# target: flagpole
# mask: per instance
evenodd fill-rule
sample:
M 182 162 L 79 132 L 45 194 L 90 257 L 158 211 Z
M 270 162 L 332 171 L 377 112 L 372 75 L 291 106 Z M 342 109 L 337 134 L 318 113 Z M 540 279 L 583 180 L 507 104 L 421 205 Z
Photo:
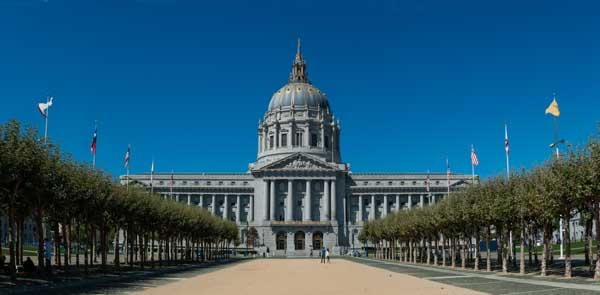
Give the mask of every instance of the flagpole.
M 151 196 L 153 193 L 153 183 L 154 167 L 154 159 L 152 159 L 151 174 L 150 174 L 151 190 Z
M 472 185 L 475 185 L 475 176 L 474 167 L 475 167 L 472 159 L 471 158 L 472 168 Z M 473 154 L 474 150 L 474 146 L 472 143 L 472 149 L 471 151 Z
M 128 193 L 129 191 L 129 164 L 126 169 L 126 189 Z
M 507 182 L 510 178 L 510 173 L 509 156 L 509 152 L 507 151 L 505 152 L 506 156 L 506 168 Z M 508 140 L 507 125 L 505 122 L 505 140 Z
M 46 109 L 45 124 L 44 142 L 44 145 L 47 145 L 47 141 L 48 125 L 49 107 Z M 49 101 L 50 97 L 48 95 L 47 99 L 47 103 L 49 103 Z
M 553 116 L 554 125 L 555 133 L 555 141 L 554 141 L 556 153 L 556 157 L 557 161 L 560 160 L 559 148 L 558 123 L 557 116 Z M 564 259 L 563 244 L 563 218 L 561 217 L 559 221 L 559 227 L 560 247 L 560 259 Z M 554 101 L 556 96 L 557 95 L 554 95 Z

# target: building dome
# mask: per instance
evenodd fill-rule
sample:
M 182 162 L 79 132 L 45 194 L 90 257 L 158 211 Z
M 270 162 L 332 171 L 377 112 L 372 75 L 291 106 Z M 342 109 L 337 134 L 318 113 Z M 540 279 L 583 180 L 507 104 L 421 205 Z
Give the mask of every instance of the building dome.
M 270 101 L 268 111 L 274 111 L 280 109 L 289 109 L 293 107 L 295 109 L 303 109 L 307 107 L 310 109 L 316 109 L 327 110 L 329 107 L 325 94 L 323 93 L 309 82 L 305 63 L 302 56 L 300 39 L 298 43 L 297 53 L 293 64 L 288 83 L 276 92 L 273 95 Z
M 296 109 L 302 109 L 306 107 L 325 110 L 329 107 L 326 97 L 319 89 L 308 83 L 296 82 L 290 82 L 277 91 L 272 97 L 269 104 L 269 111 L 274 111 L 280 108 L 283 109 L 294 107 Z

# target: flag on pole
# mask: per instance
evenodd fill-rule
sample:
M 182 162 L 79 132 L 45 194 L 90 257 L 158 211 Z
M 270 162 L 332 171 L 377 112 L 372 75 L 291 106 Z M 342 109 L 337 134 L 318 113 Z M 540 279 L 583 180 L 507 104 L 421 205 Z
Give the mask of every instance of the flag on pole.
M 45 118 L 47 118 L 47 112 L 50 106 L 52 106 L 53 101 L 53 97 L 49 97 L 46 103 L 39 103 L 38 105 L 38 109 L 41 115 Z
M 554 116 L 555 117 L 559 117 L 560 115 L 560 111 L 555 97 L 554 97 L 552 102 L 551 103 L 547 108 L 545 111 L 545 114 L 550 114 Z
M 127 169 L 129 167 L 130 153 L 130 145 L 128 145 L 128 147 L 125 157 L 125 162 L 124 164 Z
M 507 125 L 505 122 L 505 147 L 506 155 L 508 156 L 510 154 L 509 143 L 508 135 L 507 130 Z
M 94 157 L 96 153 L 97 132 L 97 127 L 96 127 L 93 135 L 93 139 L 91 145 L 91 153 Z
M 154 173 L 154 159 L 152 160 L 151 169 L 151 175 L 155 174 Z
M 472 146 L 471 155 L 471 159 L 473 167 L 474 166 L 478 166 L 479 164 L 477 156 L 475 152 L 474 146 Z

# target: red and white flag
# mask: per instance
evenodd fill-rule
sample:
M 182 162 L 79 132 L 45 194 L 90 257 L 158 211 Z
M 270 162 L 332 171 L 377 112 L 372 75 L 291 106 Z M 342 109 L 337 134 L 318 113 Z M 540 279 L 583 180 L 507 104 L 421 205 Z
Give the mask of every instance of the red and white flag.
M 53 97 L 48 97 L 47 102 L 45 103 L 39 103 L 38 106 L 37 106 L 40 113 L 44 118 L 47 118 L 48 114 L 48 110 L 50 106 L 52 106 L 53 101 Z
M 130 153 L 130 145 L 128 145 L 128 148 L 126 153 L 125 158 L 124 164 L 127 169 L 129 167 Z
M 505 122 L 505 147 L 506 155 L 509 155 L 510 151 L 509 146 L 509 142 L 507 130 L 507 125 Z
M 96 127 L 93 136 L 93 138 L 91 146 L 91 153 L 94 157 L 96 153 L 97 134 L 97 129 Z
M 471 156 L 472 165 L 474 166 L 478 166 L 479 164 L 477 156 L 475 152 L 475 150 L 473 146 L 472 145 Z

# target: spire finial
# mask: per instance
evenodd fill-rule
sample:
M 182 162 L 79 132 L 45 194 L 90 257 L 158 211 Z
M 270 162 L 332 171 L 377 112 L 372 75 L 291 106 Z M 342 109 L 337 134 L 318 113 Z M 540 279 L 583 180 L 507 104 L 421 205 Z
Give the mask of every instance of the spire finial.
M 292 82 L 296 82 L 309 83 L 308 80 L 308 76 L 306 72 L 306 66 L 303 59 L 301 49 L 301 40 L 302 39 L 298 38 L 297 47 L 297 52 L 294 63 L 293 63 L 289 81 Z

